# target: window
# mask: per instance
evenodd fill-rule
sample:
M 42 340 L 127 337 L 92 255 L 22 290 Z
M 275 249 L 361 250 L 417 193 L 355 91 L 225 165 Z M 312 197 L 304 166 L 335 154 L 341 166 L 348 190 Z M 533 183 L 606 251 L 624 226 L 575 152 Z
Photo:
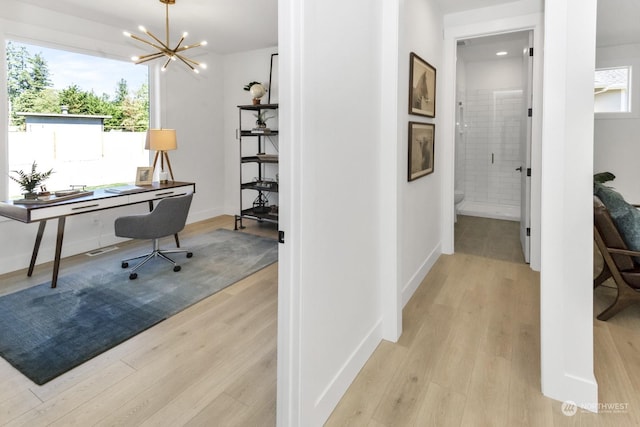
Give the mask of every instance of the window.
M 594 94 L 595 98 L 594 107 L 596 113 L 627 113 L 631 111 L 630 99 L 631 77 L 631 66 L 600 69 L 595 70 Z
M 136 167 L 149 165 L 149 154 L 143 149 L 149 117 L 148 67 L 120 61 L 12 41 L 6 43 L 9 110 L 8 125 L 8 169 L 13 177 L 15 170 L 30 171 L 33 163 L 37 163 L 39 172 L 53 169 L 53 173 L 46 183 L 47 190 L 64 190 L 73 185 L 85 185 L 90 189 L 106 185 L 129 183 L 135 180 Z M 20 197 L 19 185 L 10 179 L 8 193 L 10 198 Z

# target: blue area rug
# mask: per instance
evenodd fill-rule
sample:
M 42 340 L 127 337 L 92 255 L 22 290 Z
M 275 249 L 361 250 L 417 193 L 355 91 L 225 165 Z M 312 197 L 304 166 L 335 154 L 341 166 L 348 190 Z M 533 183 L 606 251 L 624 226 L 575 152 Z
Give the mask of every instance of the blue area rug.
M 277 241 L 235 231 L 221 229 L 182 241 L 181 246 L 192 251 L 194 255 L 188 259 L 181 253 L 173 257 L 183 267 L 180 272 L 173 272 L 171 264 L 158 259 L 152 260 L 138 270 L 138 279 L 130 281 L 128 271 L 120 268 L 120 263 L 91 263 L 93 269 L 59 277 L 57 289 L 51 289 L 49 282 L 0 297 L 0 355 L 35 383 L 41 385 L 199 301 L 277 261 Z

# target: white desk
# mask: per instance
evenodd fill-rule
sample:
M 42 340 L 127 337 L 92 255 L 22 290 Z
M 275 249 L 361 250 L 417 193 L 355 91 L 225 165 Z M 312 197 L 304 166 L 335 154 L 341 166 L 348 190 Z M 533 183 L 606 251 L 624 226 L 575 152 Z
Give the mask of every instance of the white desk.
M 25 223 L 40 222 L 27 275 L 32 275 L 47 220 L 58 218 L 58 224 L 55 255 L 51 287 L 55 288 L 57 283 L 66 216 L 70 216 L 139 203 L 148 202 L 151 210 L 153 206 L 153 201 L 168 197 L 195 192 L 195 183 L 183 182 L 170 182 L 165 184 L 156 183 L 122 194 L 107 192 L 103 190 L 97 190 L 91 195 L 45 204 L 20 204 L 16 201 L 0 202 L 0 215 L 9 218 Z

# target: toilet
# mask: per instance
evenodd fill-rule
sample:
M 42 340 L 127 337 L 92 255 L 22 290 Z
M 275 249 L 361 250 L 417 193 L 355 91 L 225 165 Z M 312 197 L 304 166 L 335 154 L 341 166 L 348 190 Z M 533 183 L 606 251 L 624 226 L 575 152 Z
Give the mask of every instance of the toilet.
M 454 218 L 457 223 L 457 216 L 460 205 L 464 199 L 464 192 L 461 190 L 455 190 L 454 195 L 454 202 L 455 206 L 454 210 L 455 214 Z

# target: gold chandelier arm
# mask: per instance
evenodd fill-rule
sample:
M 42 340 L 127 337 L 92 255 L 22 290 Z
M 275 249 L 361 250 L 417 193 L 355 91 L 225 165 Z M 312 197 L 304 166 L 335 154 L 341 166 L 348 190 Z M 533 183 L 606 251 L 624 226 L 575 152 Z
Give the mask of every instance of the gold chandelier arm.
M 168 46 L 168 45 L 164 43 L 160 40 L 152 33 L 150 31 L 146 30 L 145 33 L 159 43 L 162 47 L 162 48 L 155 46 L 160 50 L 171 50 Z
M 163 53 L 159 52 L 154 54 L 146 55 L 144 57 L 140 57 L 136 62 L 135 60 L 135 64 L 140 64 L 159 58 L 166 55 L 167 54 Z
M 172 50 L 174 52 L 178 52 L 183 50 L 185 49 L 180 49 L 180 47 L 182 43 L 185 39 L 185 36 L 183 35 L 177 44 Z
M 173 49 L 177 52 L 180 52 L 194 48 L 202 46 L 202 43 L 196 43 L 198 44 L 184 46 L 179 48 Z
M 134 34 L 131 34 L 128 36 L 136 40 L 151 46 L 160 51 L 168 50 L 170 50 L 165 47 L 159 46 Z
M 189 67 L 192 71 L 196 71 L 196 69 L 188 62 L 190 61 L 194 62 L 192 60 L 188 60 L 188 58 L 184 58 L 182 55 L 176 54 L 175 56 L 181 61 Z
M 169 3 L 168 1 L 165 3 L 166 7 L 166 43 L 167 49 L 170 42 L 169 31 Z
M 166 69 L 172 60 L 174 58 L 170 57 L 169 57 L 165 63 L 162 68 L 163 70 Z
M 200 66 L 201 64 L 197 61 L 181 55 L 180 54 L 176 54 L 176 57 L 180 58 L 182 60 L 190 63 L 196 66 Z

